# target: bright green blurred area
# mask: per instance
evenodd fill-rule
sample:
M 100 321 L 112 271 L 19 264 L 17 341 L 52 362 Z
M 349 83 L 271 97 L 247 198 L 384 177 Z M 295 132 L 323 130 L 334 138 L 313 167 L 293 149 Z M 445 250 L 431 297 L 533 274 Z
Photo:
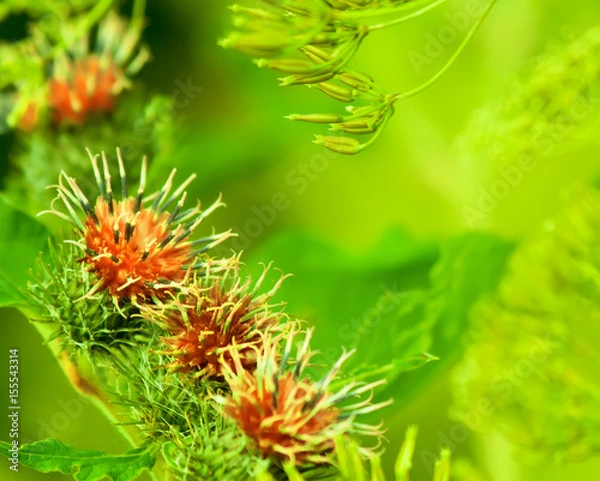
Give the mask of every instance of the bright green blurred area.
M 386 292 L 429 287 L 428 272 L 437 259 L 439 243 L 471 231 L 462 210 L 476 201 L 480 188 L 489 188 L 490 177 L 481 177 L 482 168 L 462 165 L 455 142 L 464 133 L 470 113 L 488 103 L 502 100 L 512 79 L 524 73 L 534 58 L 548 48 L 582 34 L 600 19 L 600 4 L 596 1 L 506 0 L 499 3 L 463 55 L 439 82 L 420 96 L 397 104 L 397 111 L 378 143 L 358 156 L 346 157 L 328 152 L 310 142 L 314 133 L 325 133 L 322 127 L 285 121 L 285 114 L 339 111 L 342 107 L 332 100 L 304 87 L 278 88 L 275 73 L 257 68 L 243 55 L 218 47 L 215 41 L 230 28 L 230 12 L 223 0 L 204 1 L 150 2 L 145 36 L 154 58 L 137 79 L 149 93 L 175 94 L 183 106 L 173 111 L 182 128 L 180 142 L 150 180 L 157 188 L 172 167 L 177 167 L 179 180 L 197 172 L 188 196 L 209 205 L 221 192 L 227 207 L 212 215 L 209 223 L 219 230 L 233 229 L 240 236 L 227 245 L 245 252 L 243 259 L 254 269 L 260 261 L 296 275 L 287 280 L 277 299 L 288 300 L 292 313 L 316 326 L 316 342 L 326 355 L 340 350 L 346 341 L 343 329 L 366 317 Z M 426 480 L 439 447 L 449 442 L 454 458 L 466 457 L 494 481 L 598 480 L 600 460 L 566 466 L 522 466 L 512 454 L 513 447 L 502 438 L 461 432 L 447 414 L 451 401 L 449 374 L 454 360 L 459 358 L 463 346 L 455 346 L 449 361 L 437 369 L 432 363 L 405 378 L 409 384 L 426 375 L 428 380 L 400 410 L 391 408 L 383 413 L 391 455 L 383 458 L 389 472 L 407 424 L 420 425 L 412 480 Z M 120 452 L 127 447 L 99 413 L 73 391 L 34 328 L 17 311 L 6 309 L 0 311 L 2 326 L 0 357 L 5 358 L 9 348 L 19 347 L 21 362 L 22 436 L 34 441 L 50 435 L 82 448 Z M 562 206 L 571 187 L 596 180 L 600 150 L 597 142 L 547 158 L 532 171 L 486 216 L 483 228 L 512 242 L 527 236 Z M 351 65 L 369 73 L 390 91 L 408 90 L 429 79 L 453 52 L 465 32 L 454 25 L 456 39 L 445 43 L 423 68 L 416 69 L 410 52 L 424 54 L 464 8 L 464 1 L 450 1 L 448 5 L 405 25 L 370 35 Z M 67 479 L 63 476 L 23 472 L 21 480 Z M 3 161 L 13 138 L 6 136 L 0 140 Z M 414 389 L 409 385 L 395 387 L 394 398 Z M 5 370 L 0 375 L 2 399 L 7 399 Z M 4 439 L 8 424 L 1 418 L 0 437 Z M 21 18 L 11 23 L 17 33 Z

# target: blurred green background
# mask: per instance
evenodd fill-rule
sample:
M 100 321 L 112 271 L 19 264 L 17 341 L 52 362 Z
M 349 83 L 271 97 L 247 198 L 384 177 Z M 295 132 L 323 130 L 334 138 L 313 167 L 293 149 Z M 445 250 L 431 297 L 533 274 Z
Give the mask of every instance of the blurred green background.
M 243 258 L 252 268 L 263 261 L 295 276 L 287 280 L 277 299 L 288 300 L 291 312 L 316 326 L 316 344 L 328 356 L 352 339 L 353 325 L 368 316 L 385 292 L 429 287 L 428 272 L 439 257 L 439 246 L 473 230 L 464 217 L 464 207 L 475 204 L 480 187 L 489 186 L 494 167 L 463 163 L 456 139 L 466 135 L 472 111 L 509 95 L 512 80 L 526 72 L 534 58 L 550 48 L 579 36 L 600 19 L 600 5 L 597 1 L 501 0 L 467 49 L 445 76 L 424 94 L 397 104 L 397 112 L 377 143 L 358 156 L 346 157 L 328 152 L 310 142 L 314 133 L 326 133 L 318 126 L 285 121 L 285 114 L 337 111 L 342 108 L 330 99 L 304 87 L 278 88 L 275 73 L 256 68 L 246 56 L 220 48 L 215 41 L 231 28 L 230 13 L 224 0 L 149 2 L 144 37 L 154 57 L 135 79 L 151 94 L 176 95 L 182 106 L 172 111 L 178 123 L 177 144 L 153 172 L 153 188 L 161 184 L 162 174 L 177 166 L 179 180 L 194 172 L 199 176 L 189 189 L 189 199 L 199 198 L 207 205 L 221 193 L 227 206 L 209 217 L 216 230 L 232 228 L 240 235 L 227 246 L 246 251 Z M 53 436 L 78 447 L 119 452 L 127 447 L 99 413 L 73 391 L 32 325 L 14 309 L 2 309 L 0 355 L 6 359 L 9 348 L 18 347 L 21 361 L 21 435 L 30 441 Z M 593 140 L 543 159 L 477 226 L 504 239 L 507 244 L 523 239 L 563 206 L 572 187 L 593 182 L 598 172 L 599 144 Z M 407 426 L 418 423 L 420 432 L 414 462 L 413 480 L 429 479 L 433 457 L 458 425 L 447 416 L 452 401 L 449 374 L 465 347 L 459 342 L 432 354 L 446 357 L 446 362 L 429 364 L 407 377 L 390 393 L 403 402 L 383 412 L 389 443 L 384 461 L 389 472 Z M 464 32 L 443 46 L 439 55 L 417 70 L 410 52 L 425 53 L 428 43 L 464 6 L 464 2 L 450 1 L 446 6 L 402 26 L 370 35 L 354 59 L 353 68 L 368 72 L 390 91 L 408 90 L 428 79 L 453 52 Z M 455 458 L 466 457 L 492 481 L 597 480 L 600 464 L 597 459 L 574 465 L 521 465 L 513 447 L 504 437 L 461 432 L 449 442 Z M 18 139 L 11 133 L 0 136 L 1 173 L 9 172 L 8 159 Z M 23 35 L 24 17 L 18 16 L 0 25 L 2 39 Z M 23 470 L 20 480 L 67 479 L 60 475 L 41 475 Z M 0 370 L 1 399 L 7 400 L 7 372 Z M 0 434 L 8 431 L 6 416 L 1 416 Z M 377 329 L 388 329 L 385 316 Z M 371 342 L 369 332 L 361 342 Z M 0 479 L 9 479 L 4 468 Z

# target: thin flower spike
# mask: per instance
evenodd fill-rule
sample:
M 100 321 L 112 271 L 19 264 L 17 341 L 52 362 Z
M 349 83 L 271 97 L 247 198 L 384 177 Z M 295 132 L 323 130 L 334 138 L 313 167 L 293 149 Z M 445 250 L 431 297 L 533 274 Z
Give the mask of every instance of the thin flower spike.
M 144 197 L 146 177 L 146 158 L 143 159 L 139 187 L 135 196 L 128 196 L 124 165 L 120 152 L 117 148 L 121 186 L 122 199 L 118 201 L 114 198 L 107 158 L 102 153 L 102 173 L 98 165 L 98 155 L 92 155 L 89 151 L 99 195 L 93 204 L 85 196 L 74 179 L 62 172 L 56 189 L 58 195 L 55 201 L 61 199 L 68 213 L 59 212 L 52 203 L 52 209 L 38 214 L 51 213 L 71 222 L 80 238 L 73 242 L 85 252 L 81 260 L 98 278 L 98 283 L 90 294 L 106 288 L 117 304 L 124 299 L 148 301 L 152 298 L 162 298 L 169 292 L 179 287 L 191 271 L 206 267 L 200 256 L 209 249 L 228 237 L 230 232 L 217 234 L 195 241 L 189 240 L 190 235 L 206 216 L 222 204 L 220 198 L 206 210 L 202 211 L 199 204 L 194 208 L 181 211 L 186 196 L 184 190 L 195 176 L 189 178 L 168 198 L 175 172 L 175 168 L 162 189 L 149 197 Z M 76 211 L 78 206 L 86 214 L 83 220 Z M 170 214 L 167 209 L 176 201 L 176 206 Z
M 299 465 L 329 463 L 335 437 L 339 435 L 356 434 L 374 436 L 379 441 L 381 434 L 379 427 L 357 423 L 355 418 L 360 414 L 376 410 L 390 403 L 371 404 L 372 389 L 381 383 L 361 384 L 351 380 L 338 392 L 329 391 L 331 381 L 338 376 L 342 363 L 353 353 L 344 353 L 340 359 L 320 381 L 312 382 L 304 372 L 313 354 L 308 347 L 313 332 L 309 330 L 297 352 L 294 361 L 290 363 L 291 349 L 300 331 L 291 329 L 287 337 L 264 335 L 261 349 L 257 351 L 256 369 L 252 372 L 244 368 L 242 361 L 237 352 L 233 351 L 233 368 L 228 364 L 224 366 L 225 379 L 231 389 L 231 395 L 226 398 L 217 398 L 224 406 L 224 414 L 234 421 L 247 436 L 252 439 L 264 456 Z M 286 344 L 281 361 L 276 346 L 282 343 Z M 363 448 L 362 454 L 369 457 L 372 453 L 372 449 Z M 360 399 L 364 393 L 368 393 L 366 399 Z M 353 398 L 358 400 L 353 403 L 347 401 Z
M 160 353 L 172 357 L 173 361 L 168 366 L 174 371 L 191 373 L 195 376 L 214 378 L 223 376 L 223 364 L 228 364 L 233 369 L 233 350 L 239 364 L 246 370 L 253 370 L 256 366 L 257 353 L 262 345 L 262 335 L 267 332 L 283 332 L 288 324 L 286 315 L 281 312 L 282 304 L 269 304 L 270 300 L 286 276 L 282 276 L 273 288 L 265 294 L 257 295 L 257 291 L 264 279 L 264 274 L 253 287 L 250 278 L 243 283 L 238 274 L 239 258 L 232 260 L 223 273 L 215 278 L 209 274 L 198 278 L 185 288 L 185 292 L 162 304 L 144 306 L 142 313 L 143 317 L 160 325 L 170 334 L 162 339 L 167 349 Z

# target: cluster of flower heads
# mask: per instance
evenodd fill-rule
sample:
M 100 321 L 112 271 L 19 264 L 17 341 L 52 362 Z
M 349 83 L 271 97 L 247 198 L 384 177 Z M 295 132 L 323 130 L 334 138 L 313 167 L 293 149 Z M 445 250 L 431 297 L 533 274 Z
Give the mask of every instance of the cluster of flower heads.
M 109 293 L 117 312 L 132 305 L 140 317 L 159 329 L 162 348 L 154 354 L 168 360 L 161 367 L 192 382 L 200 380 L 214 383 L 224 415 L 238 426 L 265 458 L 302 465 L 328 462 L 337 434 L 380 435 L 380 428 L 357 423 L 355 417 L 387 405 L 371 403 L 372 392 L 381 382 L 363 384 L 342 378 L 338 389 L 332 389 L 332 381 L 337 383 L 341 366 L 351 353 L 344 353 L 336 364 L 316 383 L 308 373 L 317 370 L 310 361 L 314 354 L 309 347 L 312 331 L 304 332 L 299 321 L 290 319 L 284 311 L 284 305 L 270 302 L 285 276 L 281 277 L 267 293 L 259 292 L 269 269 L 256 282 L 240 277 L 239 254 L 227 259 L 212 259 L 209 250 L 227 238 L 231 232 L 210 235 L 199 240 L 190 240 L 192 234 L 209 213 L 221 205 L 220 200 L 204 211 L 198 206 L 185 210 L 186 189 L 193 176 L 172 192 L 175 169 L 158 192 L 146 196 L 146 159 L 142 164 L 139 189 L 131 196 L 128 189 L 123 159 L 117 150 L 121 192 L 120 201 L 113 194 L 109 163 L 106 155 L 90 155 L 98 191 L 97 197 L 90 201 L 75 180 L 62 173 L 56 187 L 57 196 L 50 212 L 73 224 L 75 239 L 66 240 L 82 251 L 79 261 L 96 281 L 87 297 L 102 292 Z M 300 343 L 296 356 L 292 355 L 297 339 Z M 56 201 L 62 204 L 66 212 L 56 206 Z
M 99 25 L 93 44 L 89 34 L 85 34 L 66 51 L 59 52 L 53 59 L 50 67 L 51 73 L 38 100 L 27 103 L 18 123 L 19 128 L 26 131 L 31 131 L 38 125 L 41 112 L 50 110 L 53 123 L 64 123 L 81 124 L 93 113 L 111 112 L 114 108 L 117 96 L 131 85 L 130 76 L 138 72 L 150 57 L 148 49 L 140 45 L 141 30 L 138 23 L 129 24 L 114 12 L 110 12 Z M 41 52 L 51 50 L 51 46 L 43 44 L 38 47 Z

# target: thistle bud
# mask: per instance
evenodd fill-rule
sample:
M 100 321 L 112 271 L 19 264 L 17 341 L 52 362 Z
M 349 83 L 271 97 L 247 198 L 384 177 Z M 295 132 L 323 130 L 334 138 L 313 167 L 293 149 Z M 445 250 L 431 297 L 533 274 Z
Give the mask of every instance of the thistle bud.
M 322 82 L 316 85 L 317 88 L 330 97 L 334 99 L 339 101 L 348 103 L 354 101 L 355 97 L 353 91 L 349 89 L 331 82 Z M 309 84 L 309 88 L 313 88 L 313 86 Z
M 371 126 L 371 118 L 366 117 L 333 124 L 331 130 L 334 131 L 339 131 L 356 134 L 361 134 L 372 133 L 376 130 L 372 124 Z
M 326 123 L 324 124 L 337 123 L 343 121 L 343 117 L 338 114 L 292 114 L 285 117 L 290 120 L 295 120 L 307 122 L 318 123 Z
M 345 72 L 337 75 L 337 79 L 349 86 L 353 88 L 358 90 L 367 91 L 372 89 L 374 85 L 374 80 L 368 75 L 356 72 Z
M 326 67 L 326 70 L 319 73 L 309 74 L 297 74 L 289 76 L 282 78 L 280 86 L 286 86 L 298 84 L 311 84 L 323 82 L 329 80 L 335 76 L 335 72 L 331 70 L 331 67 Z
M 317 135 L 315 137 L 314 143 L 326 147 L 326 148 L 335 152 L 347 155 L 352 155 L 358 153 L 362 148 L 362 144 L 358 140 L 351 137 L 325 136 Z
M 291 465 L 321 464 L 331 462 L 328 454 L 334 450 L 335 436 L 355 433 L 380 438 L 379 428 L 355 422 L 357 416 L 374 411 L 390 403 L 370 404 L 370 396 L 360 402 L 360 397 L 382 383 L 381 381 L 365 385 L 346 380 L 344 387 L 336 391 L 332 386 L 349 354 L 345 353 L 319 381 L 312 382 L 306 372 L 313 354 L 308 346 L 313 331 L 308 331 L 304 339 L 298 346 L 295 360 L 292 351 L 299 332 L 292 331 L 283 338 L 263 335 L 263 346 L 257 351 L 256 368 L 252 373 L 245 369 L 236 351 L 232 351 L 232 364 L 223 365 L 224 376 L 232 392 L 229 397 L 219 400 L 224 406 L 224 414 L 236 424 L 265 456 L 274 457 Z M 284 355 L 278 356 L 276 345 L 285 342 Z M 354 398 L 354 402 L 346 402 Z
M 270 60 L 262 58 L 253 61 L 258 67 L 262 68 L 266 67 L 271 69 L 280 71 L 285 73 L 298 74 L 310 73 L 318 68 L 315 64 L 307 60 L 299 59 L 280 59 Z
M 171 194 L 175 170 L 170 175 L 161 189 L 155 195 L 152 203 L 145 195 L 146 171 L 146 158 L 142 163 L 139 188 L 134 196 L 128 193 L 124 163 L 117 149 L 122 200 L 115 200 L 107 158 L 102 154 L 102 166 L 98 165 L 98 155 L 90 155 L 94 175 L 99 192 L 98 196 L 90 201 L 84 194 L 74 178 L 69 177 L 63 172 L 56 187 L 57 196 L 63 203 L 67 213 L 59 211 L 55 207 L 42 213 L 52 213 L 73 224 L 79 237 L 77 244 L 84 254 L 80 261 L 98 278 L 92 293 L 106 289 L 117 304 L 124 299 L 135 300 L 147 300 L 157 297 L 162 297 L 179 288 L 189 273 L 204 266 L 201 257 L 206 261 L 205 252 L 228 237 L 229 233 L 218 234 L 195 241 L 190 241 L 189 237 L 205 218 L 223 203 L 219 200 L 202 212 L 199 205 L 194 208 L 183 210 L 186 197 L 185 189 L 196 176 L 191 176 Z M 84 219 L 75 211 L 78 206 L 83 210 Z M 174 203 L 173 212 L 166 210 Z
M 282 332 L 286 327 L 286 317 L 281 311 L 281 304 L 273 304 L 269 302 L 285 277 L 280 278 L 275 287 L 265 294 L 256 295 L 267 274 L 267 268 L 254 286 L 249 278 L 243 283 L 238 276 L 239 258 L 234 258 L 223 274 L 215 279 L 201 276 L 197 277 L 191 285 L 186 286 L 185 293 L 164 304 L 158 305 L 143 305 L 141 313 L 143 317 L 158 324 L 170 334 L 162 339 L 167 349 L 161 353 L 169 356 L 172 360 L 168 365 L 172 371 L 190 373 L 195 377 L 217 378 L 222 376 L 224 363 L 232 365 L 232 351 L 235 350 L 238 362 L 246 369 L 251 371 L 255 368 L 257 351 L 262 347 L 262 336 L 267 332 Z

